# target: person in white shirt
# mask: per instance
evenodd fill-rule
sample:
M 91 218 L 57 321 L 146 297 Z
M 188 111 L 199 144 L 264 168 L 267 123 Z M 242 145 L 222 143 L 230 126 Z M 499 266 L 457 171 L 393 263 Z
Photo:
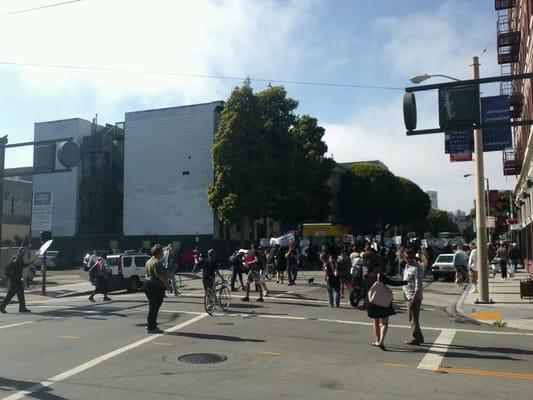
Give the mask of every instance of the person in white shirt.
M 472 282 L 472 287 L 471 292 L 473 293 L 477 291 L 476 285 L 477 285 L 478 272 L 477 267 L 477 252 L 476 245 L 474 241 L 473 240 L 470 244 L 470 248 L 471 250 L 468 262 L 468 268 L 470 280 L 471 284 Z

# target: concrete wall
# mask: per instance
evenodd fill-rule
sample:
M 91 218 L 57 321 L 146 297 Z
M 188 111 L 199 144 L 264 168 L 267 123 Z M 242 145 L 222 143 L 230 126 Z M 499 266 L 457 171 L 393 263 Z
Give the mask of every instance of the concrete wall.
M 52 192 L 52 232 L 54 236 L 65 237 L 72 237 L 76 234 L 77 224 L 78 173 L 76 168 L 71 172 L 35 175 L 33 183 L 34 192 Z M 82 136 L 90 135 L 92 124 L 88 121 L 78 118 L 36 123 L 34 129 L 34 140 L 42 140 L 66 137 L 73 137 L 74 141 L 79 144 Z M 32 237 L 39 237 L 39 232 L 32 229 Z M 57 159 L 56 160 L 56 168 L 63 168 Z
M 157 235 L 161 236 L 184 235 L 213 235 L 214 225 L 213 213 L 208 203 L 207 188 L 213 181 L 213 171 L 211 153 L 218 115 L 217 109 L 223 104 L 218 101 L 210 103 L 188 106 L 126 113 L 125 122 L 124 197 L 124 235 L 128 236 Z

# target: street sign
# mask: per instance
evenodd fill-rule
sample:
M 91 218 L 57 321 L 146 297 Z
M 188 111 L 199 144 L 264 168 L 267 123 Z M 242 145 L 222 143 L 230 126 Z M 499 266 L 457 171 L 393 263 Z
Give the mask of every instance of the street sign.
M 498 190 L 489 190 L 488 193 L 489 204 L 490 206 L 494 206 L 498 205 L 500 201 L 500 197 L 499 192 Z
M 473 159 L 472 153 L 454 153 L 450 154 L 450 161 L 453 162 L 459 162 L 472 161 Z
M 479 125 L 480 121 L 479 85 L 473 84 L 465 85 L 439 88 L 439 120 L 440 128 L 446 131 L 450 130 L 467 129 L 475 125 Z
M 474 153 L 474 139 L 472 130 L 465 130 L 463 131 L 454 131 L 446 132 L 444 136 L 445 140 L 445 154 L 456 153 Z
M 32 213 L 31 222 L 31 227 L 32 231 L 50 231 L 52 227 L 51 228 L 52 218 L 52 211 L 53 199 L 52 192 L 34 192 L 33 199 Z
M 42 256 L 48 249 L 52 244 L 53 243 L 53 239 L 51 239 L 47 241 L 39 248 L 40 249 L 36 252 L 37 256 Z
M 481 98 L 482 122 L 484 124 L 497 123 L 510 123 L 510 112 L 509 97 L 504 95 L 502 96 L 493 96 Z M 490 128 L 483 129 L 483 148 L 484 152 L 497 151 L 501 151 L 508 147 L 512 147 L 512 131 L 510 126 L 504 126 L 506 127 Z
M 496 217 L 494 216 L 487 216 L 486 219 L 486 228 L 495 228 L 496 226 Z

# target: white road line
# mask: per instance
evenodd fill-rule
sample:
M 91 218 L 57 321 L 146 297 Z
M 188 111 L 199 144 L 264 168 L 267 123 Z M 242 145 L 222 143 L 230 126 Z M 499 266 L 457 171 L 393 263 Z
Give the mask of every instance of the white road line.
M 5 329 L 20 326 L 35 323 L 35 321 L 28 321 L 24 322 L 18 323 L 6 325 L 0 325 L 0 329 Z
M 282 293 L 272 296 L 269 297 L 274 298 L 283 297 L 285 295 L 291 294 L 295 292 L 293 291 L 287 291 L 289 292 Z
M 314 321 L 352 325 L 371 326 L 372 322 L 319 318 L 282 315 L 268 315 L 256 313 L 214 313 L 215 316 L 240 317 L 270 318 L 273 319 L 302 320 Z M 483 334 L 507 336 L 533 336 L 533 333 L 521 331 L 504 332 L 467 329 L 453 329 L 454 332 L 463 333 Z M 204 313 L 179 310 L 168 310 L 160 309 L 159 312 L 162 313 L 185 314 L 198 315 Z M 440 327 L 429 327 L 423 326 L 422 331 L 436 331 L 441 332 L 444 330 L 449 330 L 451 329 Z M 389 324 L 389 327 L 404 329 L 412 329 L 411 325 Z M 148 307 L 143 309 L 139 311 L 148 311 Z
M 46 380 L 32 386 L 24 391 L 20 391 L 2 399 L 5 400 L 13 400 L 20 399 L 51 385 L 65 380 L 112 358 L 150 342 L 165 335 L 163 334 L 155 334 L 149 336 L 111 352 L 105 354 L 76 367 L 54 376 Z M 165 332 L 175 332 L 200 320 L 206 317 L 208 315 L 204 313 L 189 320 L 165 330 Z
M 452 342 L 457 331 L 449 329 L 444 329 L 433 344 L 417 367 L 419 369 L 423 369 L 427 370 L 436 371 L 440 366 L 449 346 Z

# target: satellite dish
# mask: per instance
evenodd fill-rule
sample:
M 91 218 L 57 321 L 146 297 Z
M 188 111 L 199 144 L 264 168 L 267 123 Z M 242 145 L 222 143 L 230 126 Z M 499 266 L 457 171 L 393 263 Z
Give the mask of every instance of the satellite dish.
M 48 249 L 52 244 L 53 242 L 53 240 L 48 240 L 40 247 L 37 253 L 38 256 L 42 256 Z
M 78 145 L 72 141 L 60 142 L 57 149 L 57 155 L 60 162 L 63 166 L 67 168 L 71 168 L 75 167 L 79 164 L 80 160 L 80 150 Z

